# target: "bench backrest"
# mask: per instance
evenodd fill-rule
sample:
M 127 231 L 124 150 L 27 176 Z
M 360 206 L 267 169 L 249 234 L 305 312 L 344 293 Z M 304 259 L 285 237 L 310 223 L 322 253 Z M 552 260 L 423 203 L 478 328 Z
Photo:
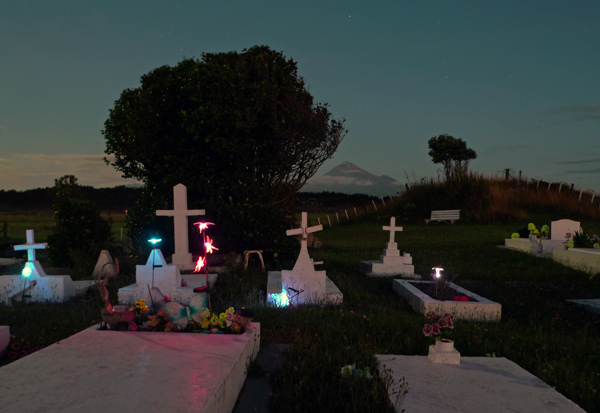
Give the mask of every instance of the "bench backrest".
M 431 211 L 431 219 L 441 219 L 439 218 L 449 219 L 453 218 L 454 219 L 458 219 L 460 216 L 460 210 L 440 210 L 438 211 Z

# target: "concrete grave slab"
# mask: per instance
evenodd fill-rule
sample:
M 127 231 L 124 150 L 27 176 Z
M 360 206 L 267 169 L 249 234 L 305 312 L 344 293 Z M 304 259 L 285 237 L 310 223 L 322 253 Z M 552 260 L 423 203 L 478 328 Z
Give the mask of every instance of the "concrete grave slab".
M 446 282 L 447 286 L 453 289 L 459 294 L 469 297 L 473 301 L 440 301 L 433 298 L 420 290 L 410 283 L 433 283 L 430 281 L 414 281 L 395 279 L 393 282 L 393 290 L 408 302 L 416 313 L 426 314 L 431 311 L 440 314 L 449 313 L 454 315 L 454 319 L 488 321 L 493 322 L 500 321 L 501 317 L 501 304 L 494 302 L 465 289 L 451 282 Z
M 587 310 L 594 313 L 599 314 L 600 314 L 600 299 L 569 299 L 565 301 L 567 301 L 581 306 Z
M 399 274 L 405 278 L 421 279 L 421 275 L 414 275 L 414 266 L 412 263 L 412 258 L 410 254 L 405 252 L 401 255 L 395 240 L 395 233 L 404 229 L 395 225 L 395 217 L 390 217 L 390 226 L 383 226 L 383 231 L 390 231 L 389 240 L 383 252 L 378 261 L 361 261 L 359 264 L 360 271 L 370 277 L 392 277 Z
M 315 264 L 308 254 L 307 243 L 308 234 L 322 230 L 322 225 L 309 227 L 306 211 L 301 213 L 301 227 L 285 231 L 288 236 L 299 235 L 301 247 L 297 260 L 292 270 L 285 270 L 268 273 L 268 301 L 274 305 L 283 306 L 291 304 L 340 304 L 343 299 L 343 295 L 328 278 L 325 271 L 315 271 Z M 293 296 L 292 302 L 288 300 L 289 296 Z
M 0 355 L 2 355 L 10 342 L 10 327 L 8 326 L 0 325 Z
M 37 259 L 36 261 L 35 250 L 46 248 L 47 243 L 36 243 L 34 240 L 34 231 L 30 229 L 26 231 L 28 243 L 14 246 L 15 250 L 27 250 L 28 259 L 23 268 L 21 274 L 7 275 L 0 276 L 0 303 L 7 305 L 23 301 L 34 302 L 64 302 L 75 295 L 83 293 L 90 287 L 94 285 L 94 280 L 79 281 L 74 282 L 69 275 L 47 275 Z
M 260 345 L 260 323 L 252 323 L 251 327 L 242 335 L 101 331 L 93 327 L 0 368 L 0 389 L 2 410 L 18 412 L 155 412 L 184 412 L 191 411 L 214 412 L 228 412 L 232 410 L 245 379 L 248 364 L 257 356 Z
M 387 370 L 397 385 L 404 377 L 409 387 L 401 407 L 407 412 L 416 413 L 480 412 L 505 412 L 584 413 L 583 409 L 535 376 L 525 370 L 515 363 L 505 358 L 483 357 L 462 357 L 459 365 L 431 363 L 425 356 L 375 355 L 379 363 L 379 369 L 382 374 Z M 388 390 L 391 395 L 395 390 L 392 385 Z
M 571 248 L 567 249 L 555 249 L 552 256 L 554 260 L 562 264 L 578 270 L 586 272 L 589 274 L 595 274 L 600 273 L 600 249 L 590 248 Z

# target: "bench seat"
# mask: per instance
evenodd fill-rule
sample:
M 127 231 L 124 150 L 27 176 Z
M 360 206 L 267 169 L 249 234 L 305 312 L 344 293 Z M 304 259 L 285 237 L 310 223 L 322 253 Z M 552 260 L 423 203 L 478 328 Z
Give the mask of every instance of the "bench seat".
M 425 219 L 426 225 L 430 222 L 446 222 L 452 224 L 456 221 L 460 219 L 460 210 L 440 210 L 436 211 L 431 211 L 431 215 L 430 219 Z

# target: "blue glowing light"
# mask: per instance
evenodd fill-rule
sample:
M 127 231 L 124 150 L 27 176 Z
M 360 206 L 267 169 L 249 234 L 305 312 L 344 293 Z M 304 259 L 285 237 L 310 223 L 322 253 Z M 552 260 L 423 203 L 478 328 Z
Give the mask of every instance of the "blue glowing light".
M 282 287 L 282 291 L 281 293 L 271 294 L 268 295 L 268 302 L 272 303 L 273 304 L 277 307 L 286 307 L 290 305 L 290 302 L 287 289 L 283 285 Z
M 33 272 L 32 268 L 30 266 L 26 265 L 23 269 L 22 272 L 22 276 L 27 277 L 31 276 L 31 275 Z
M 162 241 L 162 239 L 154 238 L 150 239 L 147 241 L 151 243 L 154 245 L 155 245 L 160 242 Z

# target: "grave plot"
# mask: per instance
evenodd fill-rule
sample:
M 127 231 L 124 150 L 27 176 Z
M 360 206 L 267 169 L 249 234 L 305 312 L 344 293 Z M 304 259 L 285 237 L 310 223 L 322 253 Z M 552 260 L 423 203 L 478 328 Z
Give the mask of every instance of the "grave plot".
M 594 274 L 600 273 L 600 249 L 592 248 L 571 248 L 567 249 L 554 250 L 553 255 L 553 259 L 558 262 L 569 267 L 586 272 L 593 275 Z
M 450 313 L 457 319 L 479 321 L 500 321 L 501 317 L 501 304 L 489 300 L 465 289 L 451 282 L 405 280 L 397 279 L 393 281 L 393 290 L 410 304 L 414 311 L 422 314 L 426 314 L 432 311 L 439 314 Z M 439 288 L 449 294 L 439 299 L 434 298 L 426 292 L 429 289 L 433 290 L 437 282 L 444 286 Z M 469 301 L 462 301 L 460 297 L 466 297 Z
M 541 256 L 552 257 L 554 251 L 563 249 L 567 234 L 572 234 L 581 231 L 580 222 L 566 219 L 551 221 L 550 238 L 542 237 L 531 235 L 527 238 L 515 238 L 505 239 L 505 247 L 510 249 Z
M 307 237 L 309 233 L 322 230 L 322 225 L 308 227 L 307 212 L 302 212 L 300 228 L 287 230 L 287 235 L 300 235 L 301 248 L 296 262 L 292 270 L 272 271 L 268 272 L 267 299 L 270 304 L 283 307 L 292 304 L 341 304 L 343 300 L 343 294 L 327 276 L 325 271 L 315 271 L 315 264 L 309 256 L 307 246 Z
M 395 227 L 395 217 L 391 217 L 389 226 L 383 226 L 383 230 L 390 232 L 389 241 L 378 261 L 362 261 L 359 263 L 361 272 L 371 277 L 392 277 L 396 275 L 400 275 L 405 278 L 421 279 L 420 275 L 414 275 L 414 265 L 412 265 L 412 258 L 409 253 L 405 252 L 401 255 L 396 242 L 394 240 L 396 231 L 403 231 L 403 227 Z
M 378 353 L 377 358 L 381 375 L 389 374 L 394 381 L 388 390 L 392 404 L 396 404 L 398 390 L 407 390 L 396 409 L 400 411 L 419 413 L 471 412 L 505 412 L 584 413 L 583 409 L 535 376 L 508 359 L 501 357 L 462 357 L 459 365 L 431 363 L 426 356 L 384 355 Z M 398 387 L 403 384 L 403 388 Z
M 46 249 L 47 243 L 36 243 L 34 239 L 34 231 L 29 228 L 26 232 L 27 241 L 26 244 L 16 245 L 14 250 L 23 250 L 27 251 L 27 261 L 24 266 L 21 274 L 9 275 L 0 276 L 0 303 L 7 305 L 11 305 L 15 303 L 24 301 L 35 302 L 63 302 L 76 295 L 85 293 L 95 282 L 91 280 L 81 281 L 73 281 L 69 275 L 47 275 L 38 261 L 37 262 L 35 251 L 39 249 Z
M 225 412 L 232 411 L 245 379 L 249 363 L 256 358 L 260 345 L 260 323 L 254 323 L 242 334 L 234 335 L 101 331 L 95 326 L 5 366 L 0 369 L 3 379 L 0 383 L 1 410 L 29 412 L 52 411 L 105 411 L 125 412 L 148 411 L 182 411 Z

